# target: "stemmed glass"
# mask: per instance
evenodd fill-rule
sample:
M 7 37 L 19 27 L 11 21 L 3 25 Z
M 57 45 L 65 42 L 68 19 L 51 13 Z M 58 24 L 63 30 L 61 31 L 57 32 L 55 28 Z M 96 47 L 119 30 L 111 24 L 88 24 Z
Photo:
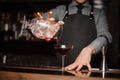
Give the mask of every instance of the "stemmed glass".
M 54 46 L 55 50 L 59 52 L 62 57 L 62 71 L 64 71 L 64 61 L 66 54 L 70 52 L 73 48 L 73 45 L 69 44 L 58 44 Z

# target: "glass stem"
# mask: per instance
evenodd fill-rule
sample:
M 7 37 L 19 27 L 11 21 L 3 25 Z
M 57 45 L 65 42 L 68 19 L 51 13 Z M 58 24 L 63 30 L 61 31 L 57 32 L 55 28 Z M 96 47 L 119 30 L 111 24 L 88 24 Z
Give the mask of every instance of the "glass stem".
M 62 55 L 62 71 L 64 71 L 64 63 L 65 55 Z

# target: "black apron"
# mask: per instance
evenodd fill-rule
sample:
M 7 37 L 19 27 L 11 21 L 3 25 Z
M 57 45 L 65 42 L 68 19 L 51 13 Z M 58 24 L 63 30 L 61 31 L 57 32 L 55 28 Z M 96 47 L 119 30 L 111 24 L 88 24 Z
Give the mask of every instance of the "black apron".
M 73 50 L 66 55 L 65 58 L 65 66 L 66 66 L 74 62 L 77 57 L 83 48 L 89 45 L 96 37 L 96 29 L 94 19 L 91 19 L 90 16 L 92 15 L 87 16 L 89 15 L 75 14 L 71 14 L 73 15 L 66 16 L 68 17 L 63 19 L 65 20 L 63 20 L 65 23 L 63 27 L 63 30 L 61 34 L 62 36 L 61 35 L 59 42 L 57 43 L 62 44 L 73 44 L 74 46 Z M 58 54 L 57 53 L 59 61 L 61 61 L 61 56 Z

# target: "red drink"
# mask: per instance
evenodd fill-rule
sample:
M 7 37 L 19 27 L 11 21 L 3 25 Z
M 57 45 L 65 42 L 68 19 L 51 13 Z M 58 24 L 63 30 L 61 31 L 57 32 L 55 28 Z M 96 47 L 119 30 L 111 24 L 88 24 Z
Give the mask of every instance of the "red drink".
M 54 47 L 56 48 L 55 49 L 62 55 L 67 55 L 65 54 L 72 50 L 73 47 L 72 46 L 62 45 L 58 45 Z

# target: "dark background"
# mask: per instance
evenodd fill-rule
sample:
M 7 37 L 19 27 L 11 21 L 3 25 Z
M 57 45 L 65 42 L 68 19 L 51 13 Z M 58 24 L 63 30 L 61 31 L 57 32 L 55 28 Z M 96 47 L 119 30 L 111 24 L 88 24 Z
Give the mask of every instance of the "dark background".
M 113 37 L 113 41 L 111 45 L 110 43 L 109 49 L 108 47 L 107 58 L 108 67 L 111 68 L 117 68 L 117 69 L 119 68 L 120 70 L 120 0 L 103 0 L 105 3 L 107 10 L 108 19 L 110 30 L 111 33 Z M 47 10 L 56 6 L 60 4 L 65 4 L 69 2 L 71 0 L 0 0 L 0 12 L 7 11 L 13 12 L 14 13 L 20 10 L 24 10 L 22 11 L 27 14 L 30 13 L 42 10 Z

